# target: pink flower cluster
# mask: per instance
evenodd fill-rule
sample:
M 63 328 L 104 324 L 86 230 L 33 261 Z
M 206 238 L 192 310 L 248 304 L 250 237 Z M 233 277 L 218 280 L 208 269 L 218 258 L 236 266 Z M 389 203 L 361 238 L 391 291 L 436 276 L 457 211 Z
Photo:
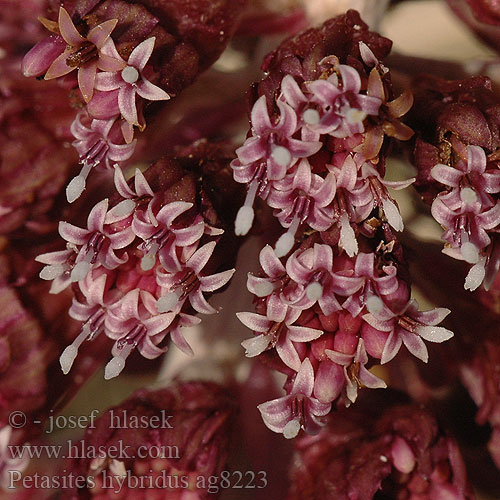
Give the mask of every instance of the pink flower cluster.
M 257 313 L 244 312 L 238 314 L 239 319 L 257 335 L 243 342 L 247 356 L 254 357 L 273 350 L 283 371 L 288 375 L 287 396 L 258 406 L 266 425 L 275 432 L 283 432 L 286 437 L 295 437 L 301 428 L 311 433 L 316 432 L 323 416 L 330 412 L 332 403 L 339 398 L 347 405 L 356 401 L 360 387 L 385 388 L 386 383 L 367 369 L 375 362 L 385 364 L 394 358 L 403 344 L 416 357 L 427 363 L 428 353 L 424 341 L 442 342 L 452 337 L 452 332 L 438 325 L 449 313 L 448 309 L 440 308 L 420 313 L 417 302 L 410 298 L 410 288 L 399 275 L 395 263 L 383 264 L 389 255 L 379 251 L 368 253 L 359 252 L 356 257 L 350 257 L 325 243 L 313 242 L 319 238 L 315 235 L 310 237 L 282 264 L 271 247 L 267 246 L 261 251 L 260 261 L 263 272 L 261 276 L 249 275 L 248 289 L 257 296 Z
M 169 100 L 169 94 L 151 82 L 152 69 L 147 65 L 155 45 L 155 37 L 149 38 L 136 45 L 126 61 L 118 52 L 111 36 L 119 19 L 109 19 L 91 28 L 87 26 L 85 37 L 80 32 L 82 25 L 76 26 L 66 9 L 61 5 L 57 22 L 41 19 L 42 23 L 54 33 L 33 47 L 26 55 L 23 61 L 23 72 L 25 76 L 44 76 L 45 80 L 63 78 L 69 86 L 77 85 L 86 106 L 76 117 L 72 127 L 72 132 L 75 138 L 74 145 L 79 154 L 82 167 L 80 174 L 72 180 L 67 189 L 68 202 L 72 202 L 79 197 L 85 188 L 87 176 L 93 167 L 111 169 L 111 162 L 123 162 L 131 157 L 135 149 L 134 127 L 145 128 L 145 122 L 141 112 L 144 101 Z M 68 80 L 67 75 L 71 73 L 77 68 L 77 81 Z
M 385 388 L 386 383 L 368 370 L 374 362 L 386 363 L 394 358 L 403 344 L 413 355 L 427 363 L 428 353 L 424 341 L 441 342 L 449 339 L 454 333 L 438 325 L 450 311 L 442 307 L 422 313 L 410 295 L 405 266 L 398 257 L 399 246 L 393 232 L 403 230 L 401 215 L 387 188 L 403 189 L 415 180 L 389 182 L 384 179 L 384 135 L 407 140 L 413 132 L 396 120 L 411 107 L 412 97 L 407 93 L 389 103 L 388 70 L 378 60 L 368 45 L 361 41 L 359 45 L 359 71 L 331 56 L 321 59 L 316 72 L 321 78 L 312 81 L 284 75 L 275 103 L 269 103 L 265 94 L 258 98 L 251 111 L 251 132 L 232 163 L 235 180 L 248 185 L 247 198 L 236 219 L 236 234 L 246 234 L 253 222 L 253 201 L 258 196 L 265 200 L 287 232 L 278 239 L 274 249 L 267 245 L 260 253 L 261 275 L 249 275 L 248 288 L 256 297 L 257 313 L 242 312 L 237 317 L 257 335 L 243 342 L 248 357 L 263 356 L 272 357 L 276 367 L 287 375 L 287 396 L 259 405 L 264 422 L 272 430 L 292 439 L 302 429 L 309 433 L 316 433 L 337 399 L 348 405 L 355 402 L 360 387 Z M 269 109 L 279 110 L 279 116 L 270 115 Z M 279 260 L 288 255 L 285 263 Z
M 208 315 L 217 312 L 206 300 L 203 294 L 217 290 L 226 284 L 234 273 L 234 269 L 208 275 L 204 270 L 214 251 L 218 239 L 224 231 L 208 224 L 193 203 L 182 201 L 164 202 L 164 191 L 154 192 L 144 175 L 137 168 L 133 188 L 126 182 L 120 167 L 115 167 L 115 185 L 121 200 L 111 206 L 109 200 L 105 199 L 95 205 L 88 217 L 87 228 L 81 228 L 66 222 L 60 222 L 59 233 L 67 243 L 67 249 L 37 256 L 37 260 L 46 264 L 39 275 L 44 279 L 53 280 L 51 292 L 56 294 L 73 283 L 77 288 L 69 315 L 83 324 L 81 333 L 61 355 L 60 362 L 64 373 L 68 373 L 82 343 L 95 338 L 102 333 L 115 341 L 112 351 L 113 357 L 106 367 L 105 379 L 117 376 L 124 367 L 127 358 L 135 348 L 147 359 L 156 358 L 167 350 L 166 335 L 185 353 L 192 354 L 192 350 L 182 334 L 182 327 L 198 324 L 201 320 L 190 313 L 194 311 Z

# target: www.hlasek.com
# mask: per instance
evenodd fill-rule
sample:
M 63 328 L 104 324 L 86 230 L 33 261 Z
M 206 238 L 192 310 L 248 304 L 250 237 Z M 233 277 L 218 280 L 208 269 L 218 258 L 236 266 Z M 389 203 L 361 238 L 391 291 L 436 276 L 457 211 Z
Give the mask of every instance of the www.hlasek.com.
M 143 445 L 136 447 L 124 444 L 120 439 L 113 445 L 92 446 L 81 440 L 74 442 L 69 439 L 65 445 L 9 445 L 8 447 L 11 458 L 16 459 L 26 458 L 33 459 L 45 458 L 58 459 L 91 459 L 106 458 L 122 461 L 132 459 L 180 459 L 180 454 L 177 446 L 150 446 Z
M 135 476 L 129 471 L 122 475 L 117 475 L 104 470 L 97 476 L 89 476 L 77 475 L 72 472 L 62 471 L 63 475 L 42 475 L 37 473 L 30 476 L 23 476 L 21 472 L 13 470 L 8 471 L 9 475 L 9 488 L 13 489 L 18 487 L 44 489 L 56 489 L 93 488 L 97 486 L 101 489 L 112 490 L 117 495 L 124 489 L 142 489 L 203 490 L 209 493 L 216 493 L 223 489 L 264 489 L 268 484 L 266 471 L 222 471 L 219 475 L 206 476 L 168 475 L 166 470 L 153 472 L 151 468 L 148 475 Z

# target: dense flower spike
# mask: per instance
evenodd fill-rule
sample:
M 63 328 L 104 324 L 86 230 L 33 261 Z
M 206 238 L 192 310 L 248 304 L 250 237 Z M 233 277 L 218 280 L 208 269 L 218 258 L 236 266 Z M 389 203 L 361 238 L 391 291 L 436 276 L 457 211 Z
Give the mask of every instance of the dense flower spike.
M 500 172 L 497 159 L 498 139 L 492 131 L 498 128 L 498 120 L 495 114 L 489 112 L 495 104 L 496 99 L 486 78 L 472 78 L 466 81 L 451 82 L 429 78 L 420 81 L 417 90 L 418 103 L 426 99 L 427 109 L 414 112 L 412 117 L 420 136 L 415 143 L 414 162 L 418 169 L 417 187 L 431 206 L 431 213 L 444 229 L 442 238 L 445 242 L 444 253 L 472 265 L 465 281 L 465 288 L 474 291 L 482 284 L 488 290 L 500 266 L 500 257 L 496 235 L 500 230 Z M 465 97 L 467 104 L 461 102 Z
M 147 359 L 157 358 L 168 349 L 168 334 L 172 335 L 172 340 L 184 353 L 193 354 L 182 333 L 182 327 L 197 324 L 199 320 L 190 314 L 193 310 L 199 313 L 212 314 L 218 312 L 206 300 L 203 294 L 219 290 L 231 279 L 234 269 L 211 273 L 220 267 L 217 244 L 224 235 L 224 229 L 215 225 L 223 223 L 215 217 L 214 209 L 198 181 L 196 171 L 201 167 L 196 162 L 198 151 L 207 146 L 200 145 L 189 149 L 176 160 L 161 160 L 144 174 L 136 170 L 133 183 L 127 183 L 120 169 L 115 169 L 115 183 L 118 194 L 110 201 L 106 199 L 97 203 L 88 216 L 88 227 L 83 229 L 66 222 L 60 222 L 59 233 L 67 242 L 67 249 L 41 255 L 36 259 L 46 264 L 39 275 L 44 279 L 53 280 L 52 292 L 56 293 L 72 283 L 76 293 L 69 314 L 83 324 L 81 332 L 59 357 L 63 373 L 69 372 L 81 346 L 87 340 L 92 340 L 102 333 L 116 342 L 112 350 L 113 357 L 106 367 L 105 379 L 116 377 L 124 368 L 126 360 L 135 348 Z M 219 174 L 229 167 L 222 149 L 212 160 L 208 160 L 208 167 Z M 187 201 L 166 201 L 178 196 Z M 183 163 L 194 171 L 183 169 Z M 197 199 L 204 199 L 203 205 L 199 205 Z M 165 170 L 165 161 L 169 168 Z
M 321 422 L 316 417 L 326 414 L 329 406 L 338 399 L 347 406 L 356 401 L 360 387 L 385 388 L 386 383 L 369 371 L 374 362 L 386 363 L 396 355 L 404 343 L 412 354 L 427 363 L 427 349 L 422 339 L 437 342 L 448 340 L 453 332 L 437 326 L 449 311 L 443 308 L 421 313 L 410 295 L 408 275 L 394 231 L 401 231 L 404 225 L 397 206 L 387 188 L 403 189 L 416 180 L 386 182 L 384 165 L 387 136 L 407 140 L 413 132 L 398 120 L 411 107 L 412 97 L 407 92 L 393 101 L 388 69 L 378 60 L 388 52 L 383 39 L 369 32 L 354 11 L 285 42 L 268 57 L 264 66 L 270 70 L 268 76 L 256 86 L 255 101 L 250 114 L 251 128 L 249 135 L 231 165 L 237 182 L 247 184 L 247 198 L 236 219 L 235 234 L 246 234 L 253 221 L 253 202 L 257 196 L 265 200 L 287 232 L 278 239 L 274 250 L 268 245 L 260 253 L 261 275 L 249 275 L 247 288 L 257 296 L 257 313 L 241 312 L 237 317 L 256 334 L 242 343 L 248 357 L 262 356 L 287 375 L 286 396 L 259 406 L 264 422 L 272 430 L 294 438 L 301 429 L 313 433 Z M 291 59 L 295 59 L 293 74 L 286 74 Z M 313 53 L 310 43 L 317 36 Z M 296 389 L 306 382 L 307 389 Z M 322 47 L 331 52 L 321 54 Z
M 236 235 L 244 235 L 251 229 L 254 215 L 252 207 L 257 196 L 267 201 L 268 205 L 275 209 L 279 221 L 288 231 L 277 241 L 276 248 L 279 257 L 287 255 L 293 246 L 297 232 L 308 227 L 322 232 L 336 225 L 341 231 L 339 244 L 351 257 L 359 251 L 352 223 L 362 223 L 376 207 L 380 207 L 389 223 L 397 230 L 402 230 L 403 224 L 397 207 L 387 192 L 386 186 L 404 188 L 413 181 L 390 183 L 383 180 L 383 161 L 377 158 L 386 134 L 402 139 L 408 139 L 411 135 L 410 129 L 402 124 L 386 126 L 387 117 L 398 118 L 408 111 L 412 101 L 406 94 L 397 101 L 387 102 L 390 91 L 387 72 L 368 45 L 360 38 L 356 43 L 354 39 L 349 42 L 356 57 L 362 60 L 363 76 L 359 69 L 342 63 L 338 55 L 326 54 L 315 62 L 315 70 L 305 69 L 293 76 L 276 71 L 260 84 L 262 95 L 256 99 L 250 114 L 251 130 L 245 143 L 237 151 L 238 158 L 232 162 L 235 181 L 247 184 L 247 196 L 236 221 L 235 229 Z M 320 150 L 325 167 L 318 168 L 307 160 L 315 158 Z M 332 26 L 333 31 L 343 23 L 356 22 L 347 16 Z M 272 94 L 267 87 L 281 76 L 282 80 Z M 326 25 L 316 31 L 319 36 L 328 37 Z M 353 165 L 344 176 L 342 164 Z M 345 192 L 357 201 L 351 206 Z M 279 110 L 279 114 L 269 114 L 269 108 Z M 342 141 L 343 149 L 336 146 L 334 141 Z M 279 55 L 270 54 L 276 58 L 279 62 Z M 401 132 L 406 127 L 408 133 Z

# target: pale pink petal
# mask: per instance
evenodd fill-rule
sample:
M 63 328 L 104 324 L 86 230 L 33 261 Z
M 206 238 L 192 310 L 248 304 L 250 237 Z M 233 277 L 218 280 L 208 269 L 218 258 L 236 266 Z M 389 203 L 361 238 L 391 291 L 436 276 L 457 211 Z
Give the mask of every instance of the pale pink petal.
M 278 355 L 284 364 L 296 371 L 299 371 L 301 365 L 301 361 L 297 352 L 292 342 L 287 338 L 280 338 L 275 348 Z
M 222 287 L 229 282 L 235 271 L 235 269 L 231 269 L 226 271 L 215 274 L 208 276 L 201 276 L 199 279 L 201 285 L 200 289 L 204 292 L 212 292 Z
M 245 312 L 240 312 L 235 314 L 241 322 L 247 327 L 252 330 L 256 332 L 262 333 L 267 332 L 272 325 L 272 322 L 265 316 L 260 315 L 255 313 Z
M 251 114 L 251 118 L 252 128 L 257 136 L 261 136 L 271 129 L 272 127 L 267 108 L 266 98 L 263 94 L 255 103 L 252 109 Z
M 77 47 L 81 45 L 85 40 L 80 34 L 76 28 L 70 16 L 66 10 L 61 6 L 59 10 L 58 22 L 59 28 L 61 35 L 68 44 L 73 47 Z
M 290 340 L 296 342 L 310 342 L 320 337 L 324 331 L 311 328 L 298 326 L 289 326 L 287 335 Z
M 107 120 L 116 118 L 121 113 L 118 104 L 118 90 L 114 90 L 107 92 L 94 92 L 93 98 L 91 100 L 87 105 L 87 111 L 93 118 Z M 96 75 L 96 79 L 100 75 Z
M 175 219 L 180 215 L 193 207 L 193 203 L 189 202 L 179 201 L 175 201 L 163 206 L 156 216 L 156 219 L 161 222 L 167 226 L 170 226 Z
M 130 55 L 128 61 L 128 65 L 134 67 L 140 71 L 142 71 L 150 58 L 154 48 L 155 42 L 155 37 L 150 37 L 139 44 L 135 48 Z
M 73 53 L 73 49 L 69 49 L 62 54 L 57 57 L 50 66 L 45 74 L 44 79 L 47 80 L 58 78 L 67 74 L 77 68 L 70 66 L 66 63 L 67 58 Z
M 181 332 L 181 328 L 177 327 L 170 331 L 170 336 L 174 344 L 183 352 L 189 356 L 194 356 L 194 353 L 191 347 Z
M 290 394 L 302 394 L 309 397 L 312 393 L 314 385 L 314 371 L 309 358 L 305 358 L 301 365 L 299 370 L 294 381 L 292 389 Z
M 299 86 L 295 80 L 292 75 L 286 75 L 283 79 L 281 84 L 281 88 L 282 94 L 285 99 L 293 108 L 297 108 L 300 105 L 307 100 L 304 95 Z
M 99 50 L 108 39 L 116 26 L 118 22 L 118 19 L 110 19 L 98 25 L 93 28 L 88 32 L 87 39 L 95 45 Z
M 163 331 L 168 328 L 176 316 L 176 313 L 171 312 L 159 314 L 142 322 L 147 329 L 148 336 L 153 336 Z
M 261 413 L 262 418 L 266 426 L 271 430 L 275 432 L 281 433 L 286 425 L 290 420 L 292 415 L 291 412 L 291 406 L 292 396 L 284 396 L 284 397 L 261 404 L 257 407 Z
M 136 84 L 137 94 L 141 97 L 147 100 L 153 101 L 164 100 L 168 100 L 171 98 L 169 94 L 159 87 L 153 84 L 145 78 L 142 76 L 142 80 Z
M 285 268 L 279 259 L 276 255 L 273 248 L 269 245 L 266 245 L 261 251 L 259 255 L 259 260 L 262 268 L 266 275 L 270 276 L 272 278 L 277 278 L 282 276 L 286 273 Z
M 212 241 L 204 245 L 195 252 L 186 263 L 188 267 L 195 271 L 198 275 L 207 263 L 211 256 L 216 246 L 216 242 Z
M 402 340 L 400 336 L 394 331 L 392 331 L 389 336 L 384 346 L 381 358 L 381 364 L 384 364 L 392 360 L 397 354 L 402 344 Z
M 98 58 L 97 65 L 100 71 L 113 73 L 120 72 L 127 64 L 121 60 L 113 58 L 113 57 L 105 55 L 101 53 Z
M 130 85 L 126 85 L 119 88 L 118 99 L 118 105 L 121 113 L 124 119 L 129 123 L 133 125 L 139 125 L 136 104 L 136 87 Z
M 198 289 L 189 295 L 189 300 L 191 305 L 198 313 L 205 314 L 214 314 L 218 311 L 210 305 L 203 296 L 202 292 Z
M 407 348 L 413 355 L 421 360 L 426 363 L 428 360 L 428 352 L 424 342 L 420 336 L 415 334 L 401 328 L 398 329 L 398 333 Z
M 80 90 L 85 101 L 87 103 L 92 99 L 97 69 L 97 64 L 94 60 L 88 63 L 81 66 L 78 71 L 78 82 Z
M 118 89 L 121 87 L 126 85 L 120 75 L 115 72 L 101 72 L 96 75 L 95 82 L 95 89 L 101 91 L 105 91 L 105 92 Z
M 64 221 L 59 222 L 58 230 L 61 237 L 67 241 L 76 245 L 83 245 L 87 243 L 88 237 L 90 233 L 87 229 L 83 229 Z
M 381 379 L 370 372 L 365 366 L 361 365 L 358 377 L 361 382 L 365 387 L 373 389 L 386 388 L 387 384 Z
M 108 199 L 106 198 L 100 202 L 95 205 L 92 209 L 89 215 L 87 220 L 88 226 L 88 230 L 92 232 L 96 231 L 101 232 L 103 231 L 103 227 L 105 220 L 106 215 L 108 208 Z

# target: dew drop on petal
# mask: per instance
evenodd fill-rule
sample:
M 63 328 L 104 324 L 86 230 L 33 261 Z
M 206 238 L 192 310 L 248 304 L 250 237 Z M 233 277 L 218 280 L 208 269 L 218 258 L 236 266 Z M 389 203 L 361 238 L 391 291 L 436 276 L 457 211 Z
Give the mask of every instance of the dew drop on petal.
M 271 156 L 275 162 L 279 165 L 283 167 L 287 167 L 290 163 L 292 159 L 291 152 L 290 154 L 289 150 L 282 146 L 275 146 L 272 150 Z
M 306 295 L 308 299 L 312 301 L 316 301 L 320 299 L 323 295 L 323 288 L 321 284 L 317 282 L 313 282 L 308 285 L 306 289 Z
M 465 261 L 472 264 L 476 264 L 478 262 L 479 258 L 479 250 L 476 245 L 470 242 L 466 242 L 462 244 L 461 249 L 461 253 Z
M 130 84 L 136 83 L 139 78 L 139 73 L 137 69 L 131 66 L 127 66 L 121 71 L 121 75 L 124 81 Z
M 108 380 L 115 377 L 119 375 L 125 366 L 125 359 L 120 356 L 116 356 L 109 361 L 105 367 L 105 371 L 104 378 Z
M 319 112 L 315 109 L 306 109 L 303 114 L 302 117 L 305 123 L 309 124 L 310 125 L 315 125 L 319 123 L 320 121 L 320 116 Z
M 300 423 L 297 419 L 293 419 L 295 420 L 292 420 L 286 424 L 283 430 L 283 435 L 286 439 L 290 439 L 295 438 L 298 434 L 300 430 Z
M 86 180 L 83 176 L 79 175 L 74 177 L 68 185 L 66 189 L 67 202 L 72 203 L 80 197 L 86 186 Z
M 78 349 L 74 345 L 70 345 L 65 348 L 59 359 L 60 364 L 62 371 L 65 375 L 70 371 L 75 359 L 78 354 Z
M 254 217 L 254 210 L 251 206 L 247 206 L 243 205 L 239 210 L 236 217 L 235 224 L 235 234 L 238 236 L 243 236 L 247 234 L 252 226 Z

